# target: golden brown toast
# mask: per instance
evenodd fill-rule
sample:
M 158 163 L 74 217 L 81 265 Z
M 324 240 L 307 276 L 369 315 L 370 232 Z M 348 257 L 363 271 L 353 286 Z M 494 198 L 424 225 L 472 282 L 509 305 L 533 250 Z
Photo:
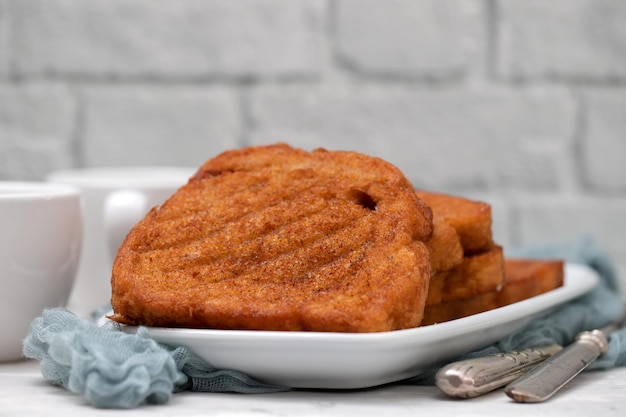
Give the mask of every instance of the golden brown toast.
M 470 254 L 483 252 L 489 250 L 493 244 L 492 232 L 491 228 L 492 224 L 492 217 L 491 206 L 486 203 L 452 195 L 421 190 L 416 190 L 417 195 L 428 205 L 430 206 L 435 216 L 441 217 L 456 230 L 464 250 L 465 254 Z
M 382 160 L 353 152 L 305 151 L 282 145 L 247 148 L 226 152 L 206 162 L 190 180 L 159 208 L 155 208 L 133 228 L 120 248 L 113 266 L 112 281 L 113 319 L 122 323 L 153 326 L 232 329 L 335 331 L 340 332 L 375 332 L 415 327 L 421 322 L 430 278 L 430 258 L 424 242 L 432 235 L 432 213 L 430 208 L 418 199 L 410 183 L 396 167 Z
M 444 322 L 464 317 L 483 312 L 496 308 L 497 304 L 496 298 L 497 292 L 492 290 L 491 292 L 480 294 L 472 298 L 446 302 L 436 304 L 428 305 L 425 308 L 423 319 L 421 324 L 422 326 Z
M 471 298 L 426 305 L 422 325 L 426 325 L 443 322 L 487 311 L 527 299 L 547 292 L 563 285 L 564 273 L 563 262 L 559 260 L 510 259 L 505 259 L 505 280 L 501 289 L 479 294 Z
M 504 279 L 504 260 L 502 247 L 495 245 L 492 249 L 482 253 L 466 256 L 459 265 L 449 270 L 436 273 L 431 279 L 427 301 L 428 306 L 436 303 L 470 298 L 483 293 L 496 290 L 502 286 Z
M 560 260 L 509 259 L 505 260 L 505 284 L 498 295 L 498 305 L 501 306 L 511 304 L 549 291 L 562 286 L 564 281 L 564 262 Z

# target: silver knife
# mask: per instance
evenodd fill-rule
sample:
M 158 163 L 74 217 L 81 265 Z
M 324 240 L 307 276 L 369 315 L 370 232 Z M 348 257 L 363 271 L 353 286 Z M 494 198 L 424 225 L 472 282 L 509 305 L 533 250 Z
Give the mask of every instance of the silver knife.
M 574 342 L 510 384 L 505 389 L 505 393 L 516 402 L 533 403 L 547 400 L 572 379 L 586 368 L 600 356 L 607 353 L 609 347 L 608 338 L 609 334 L 618 329 L 619 325 L 614 323 L 606 327 L 590 331 L 585 331 L 578 334 Z
M 443 367 L 438 371 L 435 377 L 435 382 L 438 388 L 449 396 L 460 398 L 472 398 L 504 386 L 535 366 L 562 349 L 560 345 L 554 345 L 496 354 L 454 362 Z

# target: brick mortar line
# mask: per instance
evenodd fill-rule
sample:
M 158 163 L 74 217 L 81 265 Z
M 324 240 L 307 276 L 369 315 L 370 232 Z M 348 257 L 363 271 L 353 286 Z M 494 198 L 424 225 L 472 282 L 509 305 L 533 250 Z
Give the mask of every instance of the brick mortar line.
M 84 143 L 87 107 L 85 98 L 84 97 L 84 93 L 78 86 L 74 86 L 71 91 L 75 98 L 76 104 L 76 112 L 74 122 L 72 137 L 72 148 L 74 164 L 76 168 L 86 168 L 85 158 Z
M 572 175 L 574 175 L 581 192 L 586 192 L 590 191 L 590 185 L 587 181 L 587 175 L 584 162 L 584 158 L 583 143 L 588 132 L 588 119 L 587 121 L 588 103 L 584 99 L 580 91 L 575 92 L 575 97 L 577 101 L 577 110 L 574 129 L 572 160 L 573 165 L 575 169 Z
M 238 141 L 241 146 L 248 146 L 251 144 L 250 137 L 251 132 L 254 130 L 254 121 L 252 116 L 252 112 L 250 98 L 250 86 L 242 88 L 239 92 L 239 112 L 241 124 L 241 132 Z
M 474 85 L 489 87 L 509 87 L 516 89 L 557 86 L 562 87 L 587 87 L 626 88 L 626 77 L 612 77 L 601 80 L 590 78 L 581 78 L 558 76 L 553 77 L 537 76 L 523 79 L 514 77 L 507 79 L 494 74 L 485 78 L 477 84 L 471 74 L 461 71 L 451 71 L 444 75 L 420 74 L 398 74 L 381 72 L 375 73 L 365 70 L 361 70 L 346 62 L 344 76 L 346 85 L 363 82 L 385 86 L 414 86 L 438 88 L 447 87 L 455 87 L 462 88 Z M 44 73 L 40 74 L 18 74 L 10 73 L 0 75 L 0 82 L 5 83 L 53 82 L 58 83 L 122 86 L 135 85 L 185 85 L 196 86 L 213 85 L 236 86 L 259 85 L 289 85 L 299 84 L 318 86 L 330 85 L 323 73 L 316 75 L 285 75 L 265 76 L 261 75 L 239 76 L 217 75 L 195 76 L 139 75 L 101 75 Z M 342 61 L 341 57 L 333 58 Z
M 123 83 L 107 83 L 83 81 L 65 82 L 55 79 L 36 78 L 13 80 L 4 80 L 0 78 L 0 88 L 17 88 L 32 85 L 64 87 L 71 91 L 92 88 L 118 89 L 122 91 L 126 88 L 167 89 L 197 87 L 218 89 L 222 88 L 231 89 L 235 92 L 244 92 L 249 95 L 254 94 L 256 89 L 278 91 L 282 89 L 289 91 L 293 88 L 301 88 L 312 92 L 317 91 L 323 95 L 328 92 L 337 91 L 349 94 L 354 93 L 356 97 L 373 93 L 390 96 L 410 94 L 423 94 L 434 95 L 441 94 L 477 95 L 495 93 L 517 94 L 521 95 L 539 92 L 550 94 L 562 94 L 568 91 L 572 92 L 574 99 L 578 102 L 579 97 L 584 91 L 611 92 L 622 91 L 626 93 L 626 85 L 622 88 L 586 87 L 576 87 L 556 85 L 537 86 L 533 85 L 514 86 L 505 84 L 480 84 L 478 89 L 475 84 L 449 85 L 440 85 L 435 88 L 431 86 L 417 83 L 401 83 L 395 84 L 379 83 L 368 80 L 352 83 L 343 83 L 338 86 L 332 83 L 321 83 L 317 84 L 295 81 L 289 83 L 265 82 L 259 82 L 251 80 L 228 83 L 194 83 L 182 82 L 164 84 L 140 81 Z
M 227 79 L 201 78 L 150 78 L 136 77 L 112 80 L 106 80 L 96 77 L 78 77 L 74 78 L 35 76 L 4 77 L 0 75 L 0 85 L 7 86 L 11 85 L 16 86 L 30 84 L 44 84 L 72 86 L 114 87 L 217 87 L 246 88 L 250 86 L 269 87 L 275 88 L 299 86 L 306 88 L 319 88 L 332 87 L 334 83 L 316 80 L 309 80 L 301 78 L 277 79 L 259 79 L 255 77 L 244 77 Z M 340 85 L 349 89 L 361 86 L 377 88 L 383 91 L 388 87 L 393 95 L 395 88 L 409 87 L 419 89 L 413 91 L 434 92 L 442 91 L 449 92 L 456 92 L 507 91 L 524 93 L 539 88 L 594 88 L 610 90 L 620 89 L 626 89 L 626 82 L 617 84 L 600 83 L 590 84 L 547 83 L 481 82 L 477 84 L 468 79 L 449 81 L 434 80 L 405 77 L 384 78 L 373 76 L 365 76 L 361 78 L 349 79 Z
M 499 10 L 497 0 L 485 0 L 484 6 L 485 12 L 485 47 L 484 68 L 485 76 L 488 81 L 495 82 L 501 81 L 497 71 L 498 53 L 498 40 L 500 28 L 499 25 Z

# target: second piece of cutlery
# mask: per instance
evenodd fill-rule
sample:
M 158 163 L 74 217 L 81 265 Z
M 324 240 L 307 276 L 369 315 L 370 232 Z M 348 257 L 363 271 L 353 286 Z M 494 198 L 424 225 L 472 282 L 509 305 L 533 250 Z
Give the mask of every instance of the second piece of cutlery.
M 609 347 L 608 338 L 609 334 L 619 328 L 616 322 L 604 328 L 582 332 L 577 335 L 576 341 L 559 352 L 513 382 L 505 388 L 505 393 L 516 402 L 541 402 L 547 400 L 568 382 L 585 369 L 600 356 L 607 353 Z

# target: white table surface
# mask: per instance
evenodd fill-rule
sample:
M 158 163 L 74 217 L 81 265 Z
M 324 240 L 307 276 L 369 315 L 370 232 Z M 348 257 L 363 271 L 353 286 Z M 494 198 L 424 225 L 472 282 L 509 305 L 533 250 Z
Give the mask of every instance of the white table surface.
M 430 417 L 446 416 L 504 416 L 508 417 L 525 416 L 557 417 L 592 416 L 604 417 L 615 416 L 626 417 L 626 367 L 605 371 L 584 372 L 547 402 L 539 404 L 518 404 L 511 401 L 501 390 L 470 400 L 459 400 L 448 398 L 433 387 L 395 385 L 355 391 L 300 391 L 270 394 L 243 395 L 187 392 L 174 394 L 168 404 L 155 406 L 146 405 L 129 411 L 96 409 L 86 404 L 82 397 L 46 383 L 39 372 L 38 363 L 31 360 L 11 363 L 0 364 L 0 416 L 82 416 L 105 416 L 112 415 L 128 417 L 145 416 L 257 416 L 261 417 L 284 416 L 392 416 L 396 417 L 426 415 Z

